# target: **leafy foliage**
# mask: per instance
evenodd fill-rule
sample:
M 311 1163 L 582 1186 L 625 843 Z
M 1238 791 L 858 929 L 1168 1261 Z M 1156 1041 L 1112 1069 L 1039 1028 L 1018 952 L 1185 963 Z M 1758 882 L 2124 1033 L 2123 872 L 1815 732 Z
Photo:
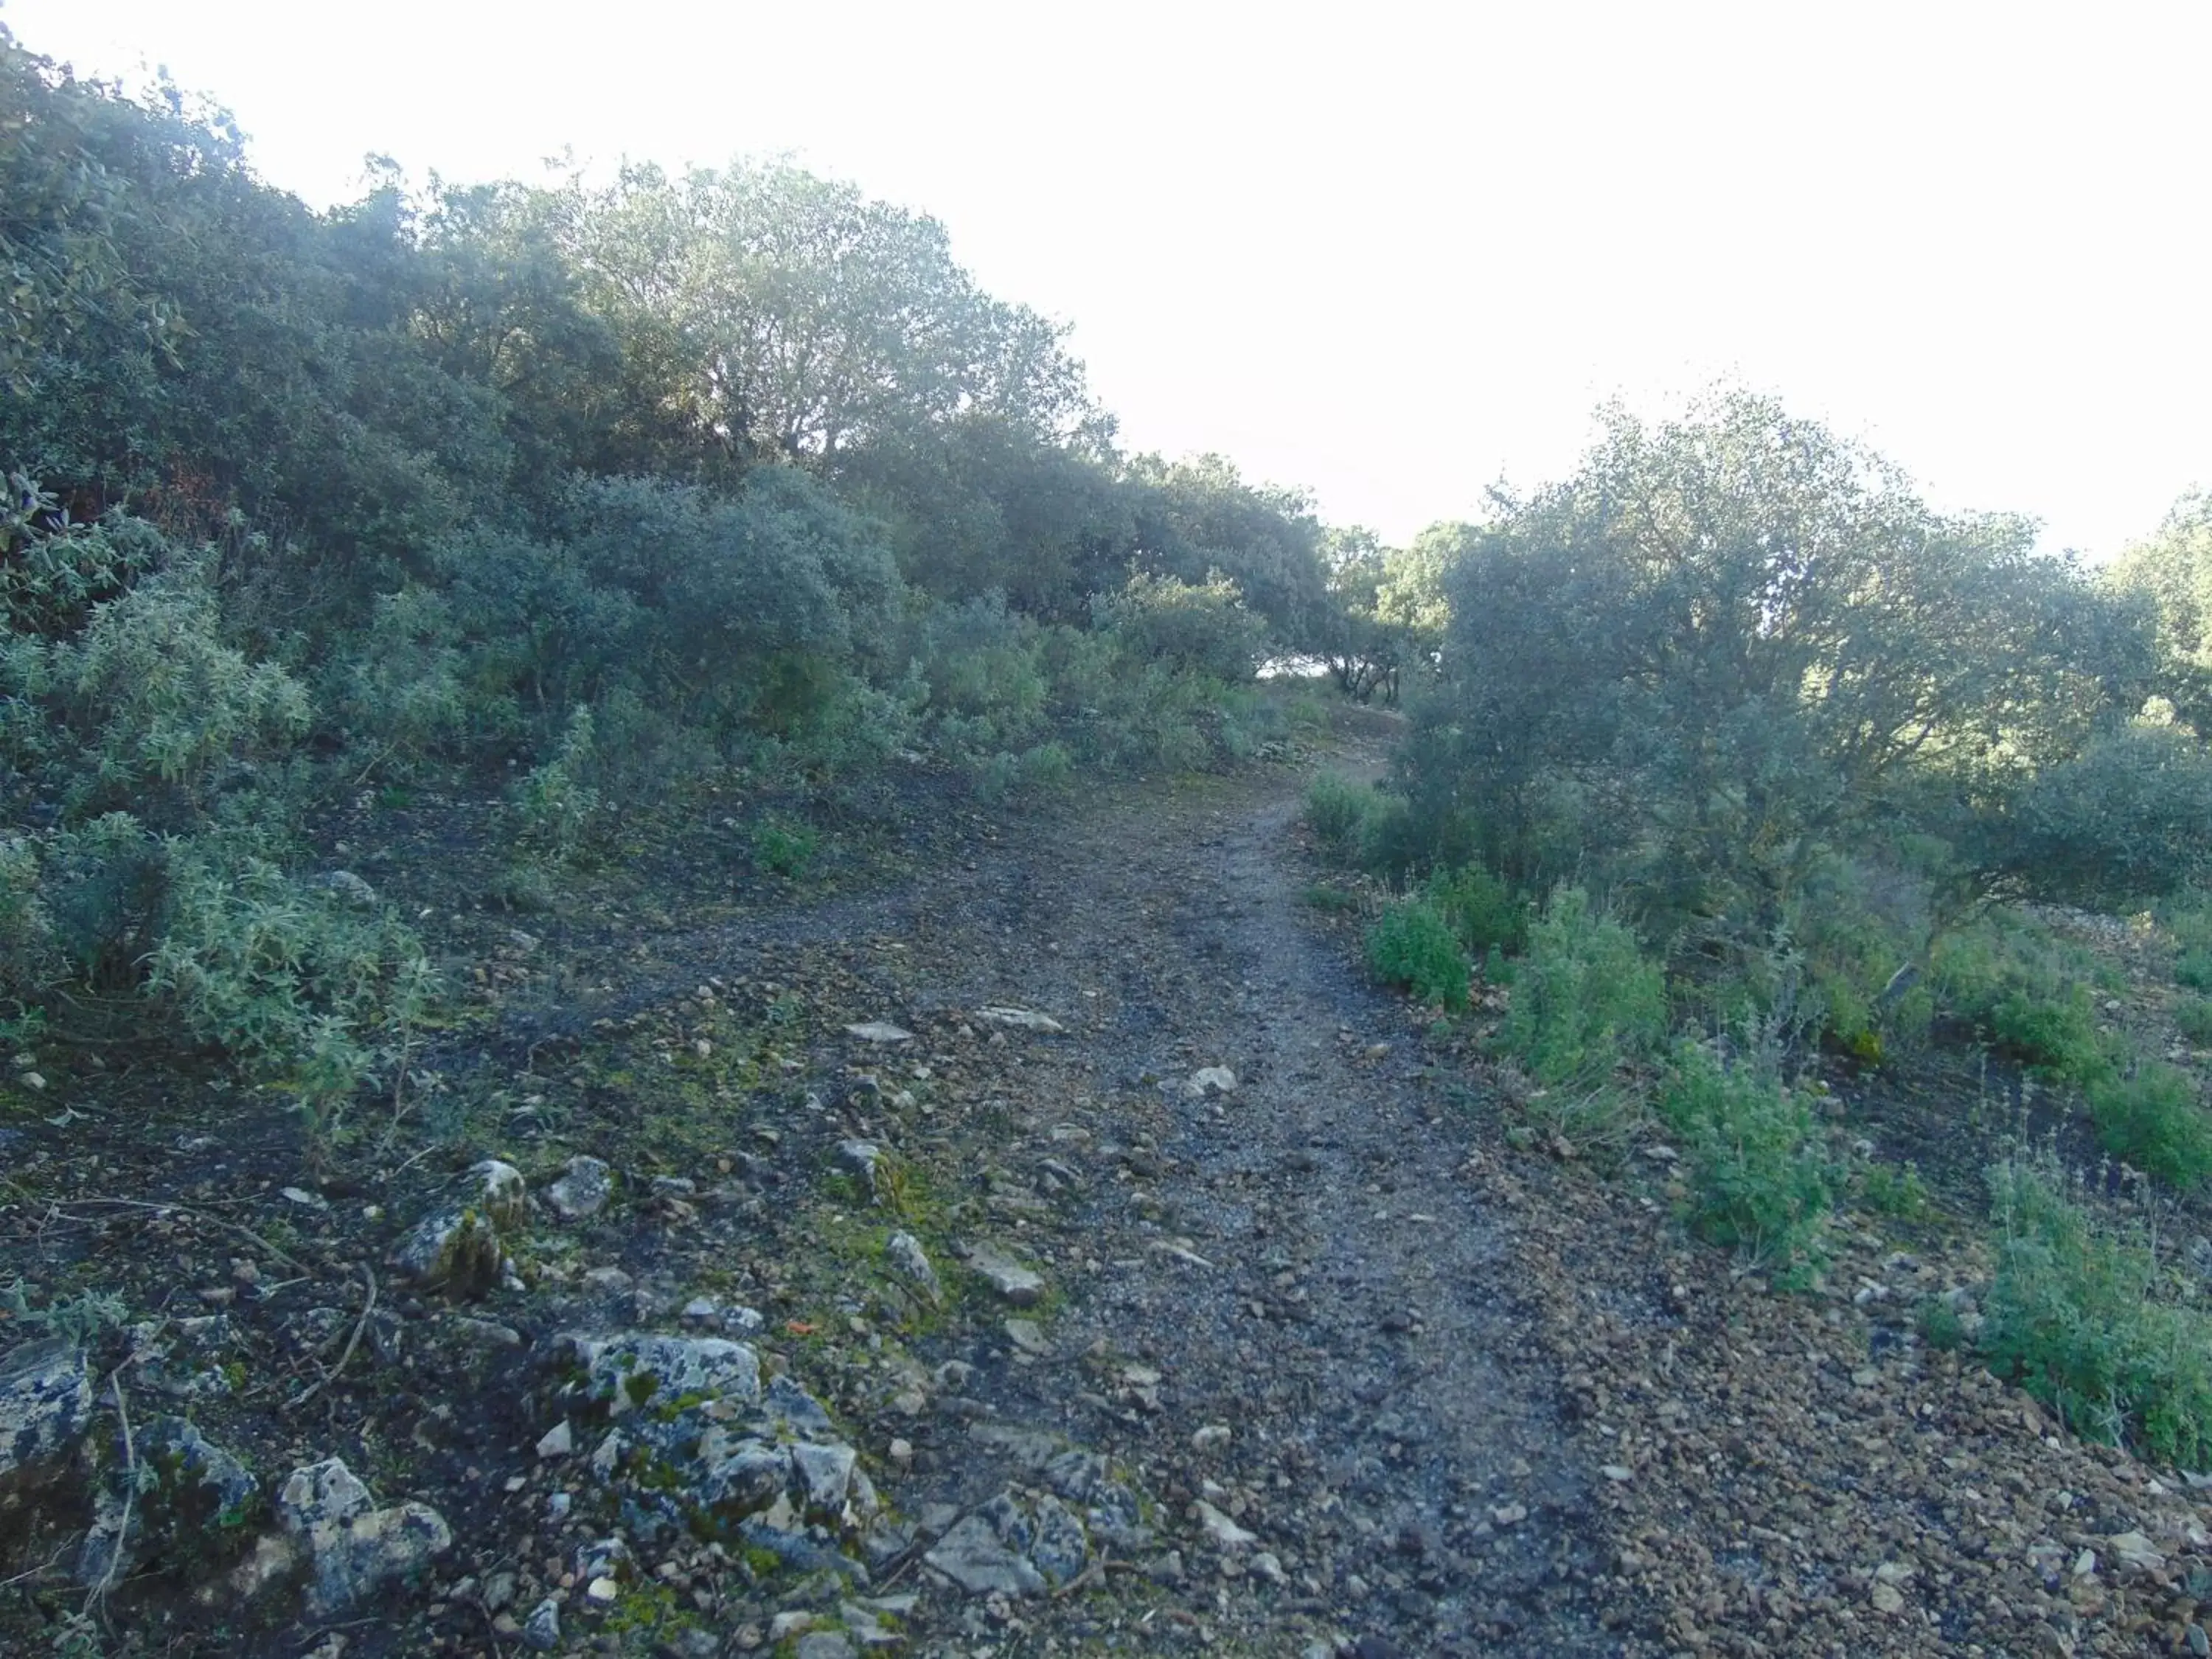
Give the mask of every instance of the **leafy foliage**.
M 1406 769 L 1408 787 L 1479 810 L 1492 862 L 1517 880 L 1544 882 L 1595 861 L 1657 915 L 1729 918 L 1744 936 L 1766 935 L 1822 856 L 1901 820 L 1946 821 L 1965 802 L 1970 817 L 2042 768 L 2071 759 L 2101 724 L 2135 711 L 2153 669 L 2139 609 L 2116 605 L 2065 564 L 2033 554 L 2031 527 L 2012 519 L 1939 517 L 1881 461 L 1764 399 L 1737 394 L 1653 428 L 1616 411 L 1578 472 L 1471 532 L 1446 583 L 1452 605 L 1440 690 L 1417 712 L 1421 730 Z M 2017 857 L 1987 876 L 2033 877 Z
M 1527 953 L 1516 967 L 1508 1016 L 1499 1042 L 1539 1082 L 1550 1086 L 1597 1084 L 1625 1060 L 1654 1054 L 1665 1036 L 1668 1010 L 1660 968 L 1644 956 L 1634 935 L 1623 923 L 1595 909 L 1583 889 L 1564 886 L 1555 890 L 1529 930 Z
M 1753 1260 L 1772 1265 L 1784 1282 L 1801 1281 L 1819 1259 L 1819 1224 L 1832 1202 L 1832 1172 L 1820 1146 L 1816 1126 L 1803 1097 L 1756 1066 L 1718 1058 L 1704 1045 L 1685 1044 L 1675 1053 L 1656 1095 L 1659 1117 L 1682 1140 L 1691 1192 L 1687 1214 L 1692 1229 L 1712 1242 L 1738 1248 Z
M 2051 1160 L 2014 1158 L 1991 1170 L 1990 1182 L 2000 1238 L 1997 1273 L 1985 1309 L 1983 1351 L 1993 1370 L 2018 1381 L 2087 1438 L 2135 1445 L 2161 1461 L 2194 1468 L 2212 1451 L 2212 1323 L 2202 1311 L 2166 1299 L 2157 1257 L 2147 1240 L 2068 1195 L 2063 1177 Z
M 1330 771 L 1317 775 L 1308 787 L 1304 814 L 1324 856 L 1337 864 L 1351 864 L 1358 860 L 1362 832 L 1376 799 L 1375 793 Z
M 1389 903 L 1366 933 L 1365 948 L 1370 970 L 1379 981 L 1408 989 L 1420 1000 L 1449 1008 L 1462 1007 L 1467 1001 L 1469 975 L 1467 957 L 1457 935 L 1440 908 L 1427 896 L 1419 895 Z
M 2087 1086 L 2088 1106 L 2100 1143 L 2108 1152 L 2135 1169 L 2156 1176 L 2185 1191 L 2200 1188 L 2212 1174 L 2212 1115 L 2203 1103 L 2195 1078 L 2178 1066 L 2154 1061 L 2142 1064 L 2127 1075 L 2096 1078 Z

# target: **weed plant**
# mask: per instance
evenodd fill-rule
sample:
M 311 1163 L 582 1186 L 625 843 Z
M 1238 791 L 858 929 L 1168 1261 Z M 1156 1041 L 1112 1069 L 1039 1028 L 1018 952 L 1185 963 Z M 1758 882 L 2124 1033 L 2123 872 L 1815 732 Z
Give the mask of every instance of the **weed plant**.
M 2161 1462 L 2198 1469 L 2212 1454 L 2212 1316 L 2169 1298 L 2152 1211 L 2146 1204 L 2133 1216 L 2111 1214 L 2073 1193 L 2054 1156 L 2016 1155 L 1990 1170 L 1990 1179 L 1999 1235 L 1999 1258 L 1981 1338 L 1984 1358 L 1998 1375 L 2020 1382 L 2078 1433 L 2093 1440 L 2133 1446 Z
M 1308 787 L 1304 816 L 1324 857 L 1338 866 L 1351 866 L 1358 862 L 1364 827 L 1376 799 L 1373 791 L 1365 789 L 1335 773 L 1325 772 L 1317 775 Z
M 2212 1000 L 2197 995 L 2179 1000 L 2172 1011 L 2177 1030 L 2192 1043 L 2199 1047 L 2212 1046 Z
M 2200 1188 L 2212 1174 L 2212 1114 L 2208 1114 L 2193 1076 L 2178 1066 L 2154 1061 L 2139 1065 L 2130 1075 L 2105 1077 L 2092 1083 L 2087 1091 L 2089 1109 L 2100 1144 L 2108 1153 L 2134 1169 L 2152 1175 L 2185 1192 Z
M 1364 947 L 1370 972 L 1381 982 L 1407 989 L 1421 1000 L 1455 1009 L 1467 1005 L 1469 980 L 1468 963 L 1461 939 L 1438 906 L 1427 896 L 1419 895 L 1389 903 L 1367 933 Z
M 1832 1202 L 1833 1172 L 1821 1148 L 1816 1124 L 1802 1097 L 1761 1068 L 1719 1058 L 1704 1046 L 1685 1043 L 1674 1054 L 1657 1091 L 1657 1115 L 1682 1144 L 1690 1193 L 1685 1218 L 1693 1232 L 1712 1243 L 1735 1248 L 1749 1261 L 1769 1268 L 1783 1285 L 1803 1285 L 1820 1261 L 1820 1224 Z
M 1554 890 L 1541 915 L 1529 927 L 1527 953 L 1516 969 L 1510 1009 L 1500 1036 L 1501 1045 L 1539 1082 L 1549 1086 L 1596 1083 L 1624 1062 L 1656 1054 L 1666 1036 L 1668 1008 L 1662 971 L 1644 956 L 1631 929 L 1595 908 L 1583 890 L 1565 885 Z

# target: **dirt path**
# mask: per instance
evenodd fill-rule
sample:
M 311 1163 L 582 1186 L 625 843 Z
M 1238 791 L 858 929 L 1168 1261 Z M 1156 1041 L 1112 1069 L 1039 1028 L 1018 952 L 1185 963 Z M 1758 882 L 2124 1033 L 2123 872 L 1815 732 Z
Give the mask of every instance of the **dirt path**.
M 1534 1340 L 1511 1237 L 1454 1176 L 1457 1140 L 1396 1001 L 1370 988 L 1300 898 L 1295 781 L 1279 774 L 1200 798 L 1094 814 L 1049 843 L 957 876 L 932 893 L 932 915 L 959 921 L 920 941 L 920 981 L 957 1007 L 1014 1002 L 1065 1020 L 1067 1036 L 1030 1045 L 1024 1087 L 1036 1128 L 1101 1160 L 1139 1145 L 1089 1201 L 1051 1335 L 1055 1358 L 1005 1369 L 996 1405 L 1006 1419 L 1060 1430 L 1152 1476 L 1164 1499 L 1187 1504 L 1211 1491 L 1284 1562 L 1285 1583 L 1230 1620 L 1252 1637 L 1322 1613 L 1391 1638 L 1407 1652 L 1590 1650 L 1573 1587 L 1587 1570 L 1585 1475 L 1553 1420 L 1559 1385 Z M 1083 1354 L 1133 1352 L 1162 1376 L 1157 1412 L 1117 1409 L 1084 1379 Z M 1235 1073 L 1233 1092 L 1197 1095 L 1188 1079 L 1209 1066 Z M 969 1467 L 957 1497 L 972 1502 L 1000 1470 Z

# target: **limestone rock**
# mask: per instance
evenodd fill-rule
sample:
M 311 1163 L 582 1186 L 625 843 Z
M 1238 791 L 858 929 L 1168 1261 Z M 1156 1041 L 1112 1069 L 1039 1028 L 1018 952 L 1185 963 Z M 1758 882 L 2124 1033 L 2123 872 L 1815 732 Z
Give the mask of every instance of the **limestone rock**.
M 882 1044 L 894 1044 L 913 1041 L 913 1033 L 886 1021 L 872 1021 L 864 1023 L 848 1024 L 845 1028 L 847 1034 L 866 1042 Z
M 481 1296 L 498 1283 L 507 1258 L 497 1229 L 487 1216 L 471 1207 L 453 1205 L 424 1217 L 402 1242 L 391 1258 L 392 1265 L 417 1283 L 465 1297 Z
M 585 1368 L 584 1390 L 605 1405 L 615 1423 L 587 1462 L 592 1474 L 657 1520 L 695 1529 L 764 1528 L 760 1544 L 811 1571 L 845 1560 L 838 1552 L 806 1538 L 811 1528 L 854 1533 L 879 1507 L 876 1495 L 825 1407 L 787 1375 L 762 1384 L 756 1351 L 725 1339 L 630 1333 L 607 1338 L 568 1337 L 566 1342 Z
M 943 1294 L 939 1279 L 923 1246 L 913 1234 L 902 1231 L 892 1233 L 885 1245 L 887 1261 L 902 1276 L 920 1288 L 933 1306 L 942 1304 Z
M 1242 1550 L 1256 1542 L 1257 1535 L 1239 1524 L 1202 1498 L 1193 1505 L 1193 1515 L 1210 1540 L 1224 1551 Z
M 1026 1551 L 1034 1536 L 1009 1494 L 1002 1493 L 981 1510 L 963 1518 L 923 1557 L 926 1563 L 972 1595 L 1025 1595 L 1041 1593 L 1047 1588 L 1044 1577 L 1027 1558 Z
M 94 1517 L 78 1559 L 78 1579 L 88 1585 L 108 1582 L 134 1569 L 147 1556 L 178 1542 L 198 1551 L 212 1540 L 234 1539 L 259 1502 L 261 1483 L 237 1457 L 204 1438 L 196 1425 L 180 1418 L 161 1417 L 143 1425 L 134 1438 L 139 1474 L 136 1476 L 118 1460 L 106 1468 L 94 1494 Z
M 355 1605 L 367 1594 L 390 1581 L 418 1571 L 452 1546 L 451 1529 L 435 1510 L 416 1501 L 378 1509 L 367 1489 L 340 1459 L 331 1458 L 294 1471 L 276 1499 L 279 1520 L 287 1533 L 305 1542 L 313 1565 L 307 1607 L 315 1616 L 325 1616 Z
M 1006 1006 L 988 1006 L 975 1010 L 974 1018 L 980 1022 L 997 1026 L 1044 1034 L 1057 1034 L 1066 1030 L 1060 1023 L 1049 1016 L 1022 1008 Z
M 0 1359 L 0 1490 L 36 1480 L 73 1449 L 90 1423 L 93 1393 L 88 1361 L 82 1347 L 64 1339 L 47 1339 L 21 1345 Z
M 1183 1091 L 1187 1097 L 1196 1099 L 1233 1093 L 1238 1086 L 1238 1080 L 1234 1072 L 1224 1066 L 1217 1066 L 1201 1068 L 1192 1074 L 1184 1084 Z
M 487 1159 L 474 1166 L 460 1183 L 460 1190 L 416 1224 L 392 1255 L 392 1263 L 416 1282 L 468 1297 L 481 1295 L 499 1282 L 507 1261 L 502 1240 L 521 1223 L 526 1212 L 526 1187 L 519 1169 L 499 1160 Z
M 611 1196 L 613 1182 L 610 1166 L 600 1159 L 580 1154 L 570 1160 L 565 1174 L 551 1184 L 545 1194 L 550 1205 L 562 1219 L 572 1222 L 588 1218 L 603 1210 Z
M 536 1606 L 523 1626 L 522 1637 L 526 1645 L 537 1651 L 550 1651 L 558 1647 L 562 1637 L 558 1601 L 549 1596 Z
M 970 1249 L 968 1264 L 1002 1297 L 1017 1307 L 1030 1307 L 1041 1301 L 1045 1289 L 1043 1279 L 1032 1270 L 1018 1263 L 994 1247 L 981 1244 Z
M 611 1415 L 618 1418 L 647 1402 L 691 1396 L 733 1398 L 750 1404 L 760 1397 L 758 1356 L 750 1346 L 725 1339 L 631 1333 L 605 1340 L 570 1338 L 570 1344 L 586 1365 L 593 1397 L 606 1403 Z

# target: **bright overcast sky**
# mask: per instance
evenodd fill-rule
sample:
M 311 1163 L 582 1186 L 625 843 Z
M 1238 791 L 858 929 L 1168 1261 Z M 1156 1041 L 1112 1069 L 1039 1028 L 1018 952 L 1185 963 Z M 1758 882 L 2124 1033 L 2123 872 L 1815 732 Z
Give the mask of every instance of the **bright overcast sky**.
M 348 196 L 370 150 L 457 180 L 540 174 L 543 156 L 706 162 L 774 150 L 939 218 L 987 287 L 1074 325 L 1073 345 L 1133 447 L 1228 453 L 1254 477 L 1310 488 L 1332 520 L 1371 524 L 1393 538 L 1474 508 L 1494 478 L 1530 486 L 1570 467 L 1607 397 L 1653 410 L 1722 377 L 1774 392 L 1905 465 L 1941 505 L 2021 510 L 2045 520 L 2047 543 L 2101 556 L 2153 527 L 2183 489 L 2212 483 L 2212 123 L 2205 112 L 2212 6 L 1883 4 L 1468 4 L 950 3 L 601 4 L 206 0 L 9 0 L 0 16 L 30 48 L 104 74 L 160 64 L 236 112 L 263 176 L 321 205 Z

